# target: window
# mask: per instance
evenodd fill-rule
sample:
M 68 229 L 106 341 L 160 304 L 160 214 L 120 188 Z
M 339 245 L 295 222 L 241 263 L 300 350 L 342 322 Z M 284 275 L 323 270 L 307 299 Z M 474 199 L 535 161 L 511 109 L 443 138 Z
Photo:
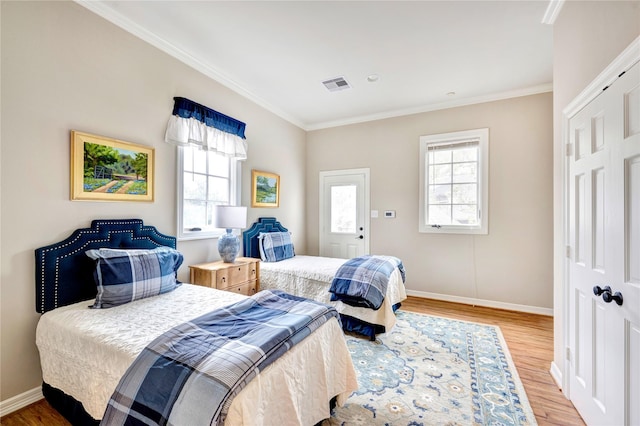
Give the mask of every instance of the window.
M 449 233 L 488 234 L 488 128 L 424 136 L 420 137 L 420 197 L 419 232 Z
M 214 205 L 237 205 L 240 199 L 240 165 L 238 160 L 213 151 L 200 150 L 197 146 L 190 145 L 179 147 L 178 162 L 178 239 L 191 239 L 212 238 L 220 235 L 225 231 L 212 227 L 212 210 Z

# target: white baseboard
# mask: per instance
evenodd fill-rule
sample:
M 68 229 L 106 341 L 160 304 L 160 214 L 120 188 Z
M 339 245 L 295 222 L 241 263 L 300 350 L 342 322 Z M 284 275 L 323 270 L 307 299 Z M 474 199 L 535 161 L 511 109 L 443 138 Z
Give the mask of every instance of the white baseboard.
M 1 417 L 18 410 L 26 406 L 43 399 L 43 396 L 41 387 L 38 387 L 25 392 L 21 394 L 15 396 L 6 400 L 0 401 L 0 417 Z
M 563 390 L 563 385 L 562 387 L 563 379 L 563 378 L 561 370 L 560 370 L 555 362 L 551 362 L 550 374 L 560 390 Z
M 553 316 L 553 309 L 526 305 L 515 304 L 489 300 L 456 296 L 434 293 L 411 290 L 407 290 L 407 295 L 438 300 L 487 307 L 509 310 L 536 314 L 548 316 Z

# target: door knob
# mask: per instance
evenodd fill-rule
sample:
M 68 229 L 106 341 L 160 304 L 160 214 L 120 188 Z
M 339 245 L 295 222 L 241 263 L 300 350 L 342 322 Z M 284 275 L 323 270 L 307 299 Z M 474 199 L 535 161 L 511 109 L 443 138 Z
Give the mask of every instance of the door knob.
M 623 297 L 621 293 L 622 292 L 616 292 L 613 294 L 609 291 L 604 293 L 603 292 L 602 298 L 603 296 L 603 300 L 607 303 L 612 303 L 610 302 L 615 301 L 617 305 L 621 306 L 623 303 Z
M 593 287 L 593 291 L 594 295 L 599 296 L 606 292 L 611 293 L 611 289 L 610 286 L 606 286 L 603 288 L 602 288 L 598 285 L 597 285 Z

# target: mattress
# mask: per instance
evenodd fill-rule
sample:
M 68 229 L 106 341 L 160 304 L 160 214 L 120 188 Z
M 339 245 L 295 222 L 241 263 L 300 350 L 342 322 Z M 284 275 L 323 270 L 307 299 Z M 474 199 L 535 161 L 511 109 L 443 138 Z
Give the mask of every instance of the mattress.
M 371 324 L 382 325 L 389 331 L 395 324 L 396 318 L 392 307 L 406 299 L 406 292 L 400 271 L 396 268 L 390 278 L 385 299 L 382 306 L 377 310 L 351 306 L 340 301 L 331 301 L 328 289 L 337 270 L 347 259 L 330 258 L 314 256 L 297 255 L 291 258 L 276 262 L 260 262 L 260 289 L 280 289 L 291 294 L 309 298 L 320 302 L 333 305 L 339 313 L 353 317 Z
M 88 413 L 97 420 L 101 418 L 109 400 L 121 377 L 140 351 L 157 336 L 174 326 L 203 314 L 213 309 L 233 303 L 246 296 L 188 284 L 184 284 L 171 292 L 108 309 L 89 309 L 91 300 L 55 309 L 42 315 L 37 327 L 36 342 L 40 353 L 43 381 L 80 401 Z M 232 403 L 225 424 L 293 424 L 314 424 L 329 416 L 329 401 L 336 395 L 338 404 L 342 404 L 357 387 L 355 372 L 338 320 L 331 320 L 289 351 L 245 387 Z M 277 396 L 273 389 L 278 389 Z

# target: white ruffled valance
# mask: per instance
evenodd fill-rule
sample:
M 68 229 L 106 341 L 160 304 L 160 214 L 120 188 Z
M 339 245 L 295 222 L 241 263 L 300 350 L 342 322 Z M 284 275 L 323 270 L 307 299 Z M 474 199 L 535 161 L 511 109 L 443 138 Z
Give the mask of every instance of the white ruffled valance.
M 244 134 L 246 125 L 240 121 L 185 98 L 175 96 L 173 113 L 169 120 L 165 135 L 166 142 L 182 146 L 191 144 L 199 146 L 203 150 L 212 151 L 244 161 L 247 157 L 247 145 Z
M 219 130 L 213 127 L 206 126 L 205 124 L 193 118 L 183 118 L 175 115 L 170 117 L 165 136 L 165 142 L 172 143 L 181 146 L 192 144 L 198 145 L 204 150 L 214 151 L 227 156 L 242 160 L 247 159 L 247 144 L 245 140 L 236 135 Z

